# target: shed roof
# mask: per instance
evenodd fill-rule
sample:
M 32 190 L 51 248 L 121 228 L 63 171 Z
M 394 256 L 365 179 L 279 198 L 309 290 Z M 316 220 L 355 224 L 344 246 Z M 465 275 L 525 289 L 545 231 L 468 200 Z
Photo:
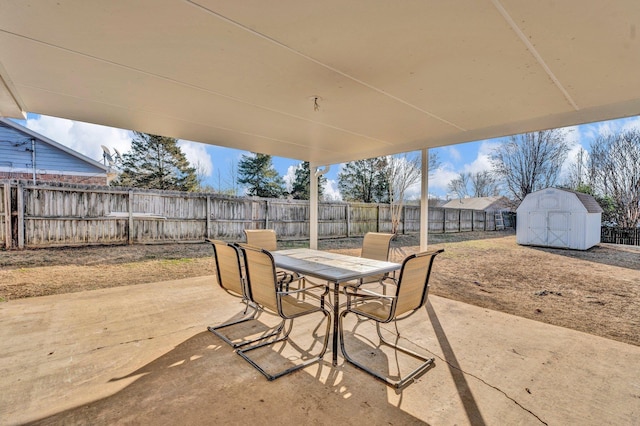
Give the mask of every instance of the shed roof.
M 495 196 L 493 197 L 480 197 L 470 198 L 454 199 L 449 201 L 442 206 L 444 208 L 471 209 L 472 210 L 497 210 L 509 208 L 509 200 L 505 197 Z
M 564 191 L 569 192 L 575 194 L 579 200 L 586 209 L 588 213 L 601 213 L 604 211 L 599 204 L 593 196 L 588 194 L 566 189 L 558 188 Z
M 568 189 L 551 187 L 540 190 L 534 192 L 529 194 L 525 197 L 525 201 L 530 197 L 535 197 L 544 195 L 544 193 L 549 192 L 561 191 L 568 193 L 573 194 L 585 208 L 588 213 L 602 213 L 603 210 L 594 197 L 588 194 L 583 193 Z

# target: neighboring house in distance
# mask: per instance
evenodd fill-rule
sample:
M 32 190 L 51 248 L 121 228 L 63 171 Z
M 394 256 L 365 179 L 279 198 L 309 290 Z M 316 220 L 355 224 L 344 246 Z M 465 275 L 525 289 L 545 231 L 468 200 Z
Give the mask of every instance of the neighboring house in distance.
M 463 209 L 476 210 L 488 212 L 511 211 L 511 204 L 508 198 L 501 196 L 483 197 L 471 198 L 453 199 L 441 206 L 444 208 Z
M 104 185 L 108 184 L 109 171 L 108 167 L 44 136 L 37 133 L 6 118 L 0 117 L 0 179 L 16 179 L 31 180 L 37 182 L 59 182 L 95 185 Z

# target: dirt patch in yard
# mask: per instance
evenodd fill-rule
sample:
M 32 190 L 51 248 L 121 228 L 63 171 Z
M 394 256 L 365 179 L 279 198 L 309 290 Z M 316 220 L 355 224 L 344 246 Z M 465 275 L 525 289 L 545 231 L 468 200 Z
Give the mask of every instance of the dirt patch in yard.
M 585 332 L 640 346 L 640 248 L 601 244 L 587 251 L 579 251 L 521 246 L 517 245 L 512 231 L 480 233 L 438 234 L 428 236 L 430 248 L 444 248 L 445 252 L 437 258 L 433 271 L 431 293 L 467 303 Z M 128 246 L 45 249 L 18 251 L 0 251 L 0 301 L 22 298 L 215 274 L 215 268 L 210 245 L 202 244 L 140 245 Z M 392 259 L 398 262 L 407 255 L 418 251 L 418 235 L 406 235 L 392 243 Z M 320 248 L 358 255 L 363 238 L 320 241 Z M 301 245 L 305 243 L 283 242 L 281 248 Z

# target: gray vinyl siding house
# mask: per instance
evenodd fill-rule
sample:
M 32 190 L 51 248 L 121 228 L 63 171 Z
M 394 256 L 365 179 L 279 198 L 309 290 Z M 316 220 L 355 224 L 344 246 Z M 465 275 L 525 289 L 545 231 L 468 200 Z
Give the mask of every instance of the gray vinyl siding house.
M 106 185 L 108 181 L 108 168 L 104 165 L 8 119 L 0 117 L 0 179 L 13 179 L 28 180 L 38 182 L 61 182 L 100 185 Z

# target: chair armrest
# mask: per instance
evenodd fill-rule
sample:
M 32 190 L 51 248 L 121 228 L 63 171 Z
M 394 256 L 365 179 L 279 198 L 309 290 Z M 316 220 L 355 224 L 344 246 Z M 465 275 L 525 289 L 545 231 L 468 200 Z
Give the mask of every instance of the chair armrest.
M 398 280 L 394 277 L 387 275 L 380 280 L 380 283 L 383 285 L 388 285 L 392 284 L 393 285 L 397 285 Z M 388 280 L 388 281 L 392 281 L 392 283 L 386 283 L 384 282 Z
M 344 292 L 347 297 L 365 298 L 369 299 L 374 298 L 380 298 L 392 300 L 395 299 L 395 296 L 389 296 L 365 289 L 359 286 L 352 285 L 344 286 Z
M 308 291 L 319 288 L 323 288 L 325 290 L 319 295 L 324 296 L 329 293 L 329 288 L 324 285 L 313 285 L 311 286 L 306 286 L 302 288 L 298 288 L 294 290 L 280 291 L 276 293 L 283 296 L 285 295 L 289 295 L 303 293 L 307 292 L 312 295 L 314 294 Z M 301 276 L 295 279 L 291 283 L 299 281 L 305 281 L 305 276 Z

